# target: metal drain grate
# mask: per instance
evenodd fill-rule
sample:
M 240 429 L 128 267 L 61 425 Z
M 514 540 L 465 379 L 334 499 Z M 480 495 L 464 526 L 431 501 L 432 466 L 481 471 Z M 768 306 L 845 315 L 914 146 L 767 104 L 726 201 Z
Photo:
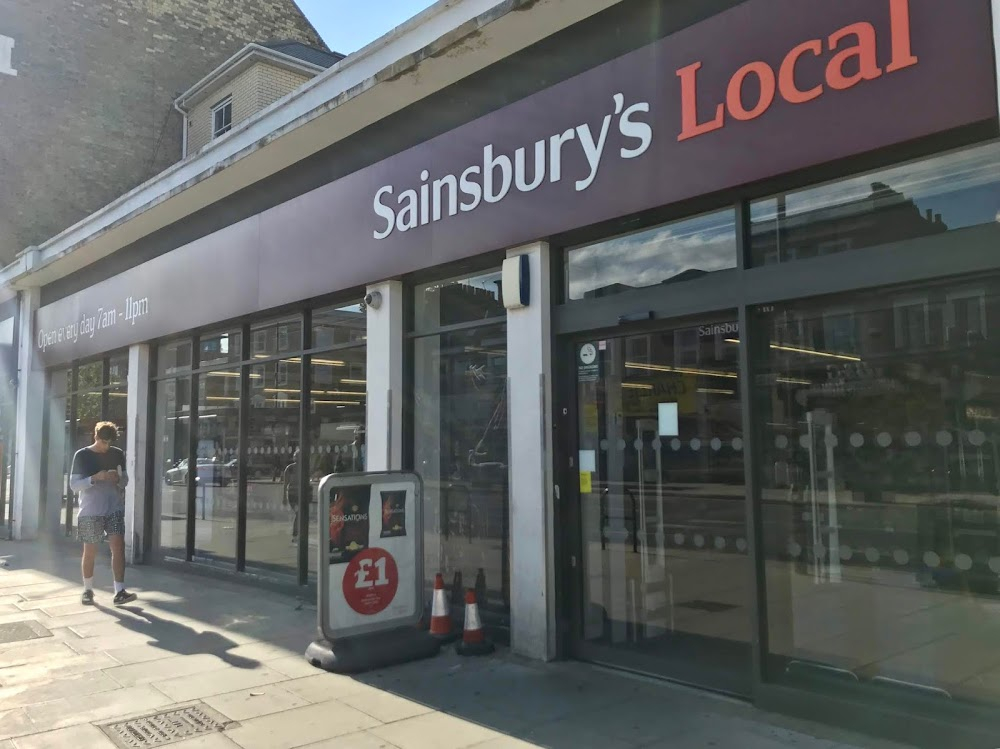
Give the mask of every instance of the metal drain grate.
M 50 631 L 34 620 L 24 620 L 20 621 L 0 624 L 0 644 L 10 643 L 53 636 Z
M 106 724 L 99 727 L 120 749 L 144 749 L 163 746 L 201 735 L 222 731 L 236 724 L 202 704 L 162 712 L 147 716 Z
M 739 607 L 735 605 L 711 601 L 697 599 L 677 604 L 677 606 L 692 609 L 704 611 L 710 613 L 720 613 L 734 609 Z

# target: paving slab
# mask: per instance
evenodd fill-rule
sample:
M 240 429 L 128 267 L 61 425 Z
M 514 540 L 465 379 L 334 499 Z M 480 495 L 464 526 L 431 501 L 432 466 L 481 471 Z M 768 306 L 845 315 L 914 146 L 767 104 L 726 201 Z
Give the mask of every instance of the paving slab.
M 103 672 L 97 671 L 82 674 L 53 681 L 25 684 L 13 687 L 0 688 L 0 705 L 6 707 L 19 707 L 49 702 L 71 696 L 83 696 L 120 689 L 121 685 Z
M 125 647 L 114 647 L 117 643 L 107 643 L 105 647 L 92 646 L 84 648 L 69 647 L 80 652 L 102 652 L 112 658 L 120 665 L 133 665 L 170 657 L 174 654 L 146 642 L 136 642 L 135 644 Z M 89 643 L 93 638 L 88 638 L 80 642 Z
M 336 702 L 329 702 L 300 708 L 243 722 L 240 727 L 226 732 L 229 738 L 244 749 L 292 749 L 320 741 L 358 732 L 379 725 L 377 720 L 359 711 Z
M 26 712 L 35 725 L 34 732 L 61 728 L 88 723 L 93 723 L 151 712 L 171 704 L 172 700 L 151 686 L 140 686 L 57 700 L 27 707 Z
M 91 725 L 81 725 L 22 737 L 13 740 L 17 749 L 115 749 L 115 744 L 99 729 Z
M 214 733 L 197 737 L 169 745 L 170 749 L 239 749 L 239 746 L 224 735 L 219 733 Z
M 266 665 L 270 668 L 285 674 L 289 679 L 304 678 L 322 673 L 321 671 L 311 664 L 301 654 L 294 656 L 266 661 Z
M 79 654 L 63 641 L 52 642 L 52 638 L 41 638 L 26 643 L 22 648 L 0 651 L 0 673 L 1 674 L 3 669 L 16 666 L 72 656 Z M 0 674 L 0 681 L 1 684 L 4 678 Z
M 19 736 L 33 733 L 37 730 L 26 712 L 23 708 L 0 712 L 0 740 L 5 740 L 15 736 Z
M 476 744 L 472 749 L 537 749 L 538 745 L 510 736 L 505 736 L 493 739 L 480 744 Z
M 399 749 L 387 741 L 367 732 L 359 732 L 340 737 L 329 739 L 302 747 L 302 749 Z
M 351 694 L 341 697 L 338 701 L 363 712 L 383 723 L 390 723 L 411 718 L 435 711 L 432 707 L 396 695 L 388 692 L 376 690 L 369 690 L 355 694 Z
M 203 654 L 201 655 L 173 656 L 158 660 L 107 669 L 105 673 L 125 687 L 165 681 L 170 679 L 226 669 L 226 663 L 214 655 Z
M 17 665 L 13 665 L 0 669 L 0 683 L 5 687 L 17 686 L 49 680 L 60 679 L 80 674 L 98 671 L 117 665 L 116 661 L 102 653 L 80 655 L 76 654 L 67 655 L 57 650 L 49 659 Z
M 280 684 L 269 684 L 269 685 L 208 697 L 203 700 L 208 706 L 232 720 L 242 721 L 310 705 L 309 701 L 284 689 Z
M 18 608 L 25 611 L 36 610 L 42 610 L 46 615 L 53 616 L 68 613 L 78 613 L 82 611 L 90 610 L 92 608 L 81 603 L 82 586 L 80 591 L 70 596 L 47 597 L 34 600 L 25 600 L 17 604 Z
M 156 681 L 151 684 L 176 702 L 181 702 L 200 699 L 207 697 L 229 693 L 238 690 L 252 688 L 287 680 L 286 675 L 263 666 L 253 669 L 221 669 L 216 672 L 194 674 L 162 681 Z
M 358 693 L 374 690 L 375 688 L 348 676 L 322 672 L 317 675 L 286 681 L 282 685 L 284 689 L 313 703 L 325 702 Z
M 370 733 L 388 741 L 401 749 L 463 749 L 497 738 L 501 738 L 503 734 L 479 725 L 442 713 L 431 713 L 371 729 Z

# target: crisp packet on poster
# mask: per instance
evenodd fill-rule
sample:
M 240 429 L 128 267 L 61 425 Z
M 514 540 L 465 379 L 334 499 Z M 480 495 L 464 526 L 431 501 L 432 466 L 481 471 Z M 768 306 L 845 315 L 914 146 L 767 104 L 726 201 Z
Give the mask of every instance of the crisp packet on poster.
M 380 538 L 406 537 L 405 517 L 406 511 L 405 499 L 407 494 L 406 490 L 380 491 L 382 502 L 382 526 Z
M 329 528 L 330 533 L 329 550 L 329 564 L 346 563 L 369 547 L 370 505 L 370 490 L 368 486 L 338 487 L 330 505 Z

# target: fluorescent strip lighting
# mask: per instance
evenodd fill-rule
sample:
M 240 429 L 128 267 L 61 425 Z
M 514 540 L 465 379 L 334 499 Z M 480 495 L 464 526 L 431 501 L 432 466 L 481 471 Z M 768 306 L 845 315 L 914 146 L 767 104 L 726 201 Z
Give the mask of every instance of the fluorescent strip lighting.
M 796 347 L 788 346 L 775 343 L 770 343 L 770 349 L 794 353 L 798 353 L 820 357 L 831 358 L 855 362 L 862 362 L 861 358 L 856 356 Z M 740 344 L 740 339 L 725 339 L 725 343 Z
M 365 397 L 367 393 L 362 393 L 350 391 L 328 390 L 312 390 L 311 394 L 315 396 L 326 396 L 331 395 L 338 396 L 361 397 Z M 301 390 L 296 388 L 264 388 L 263 392 L 271 394 L 277 394 L 281 393 L 290 394 L 300 394 Z
M 311 364 L 335 367 L 343 367 L 347 366 L 346 361 L 312 358 L 311 360 Z M 295 358 L 283 359 L 282 361 L 289 363 L 302 363 L 302 357 L 293 357 Z
M 632 389 L 639 390 L 650 391 L 654 389 L 653 385 L 633 383 L 622 383 L 622 387 L 626 389 Z
M 808 349 L 781 345 L 772 343 L 770 346 L 771 349 L 793 353 L 797 353 L 820 357 L 856 362 L 862 362 L 861 358 L 856 356 Z
M 698 388 L 697 393 L 708 394 L 735 395 L 735 391 L 731 390 L 720 389 L 702 388 Z
M 808 380 L 797 379 L 791 378 L 776 378 L 776 382 L 785 384 L 804 385 L 810 385 L 813 383 Z
M 732 372 L 728 372 L 677 367 L 673 367 L 662 365 L 655 365 L 643 364 L 632 362 L 626 362 L 625 366 L 627 368 L 658 372 L 699 375 L 713 377 L 718 377 L 730 379 L 738 379 L 738 375 Z
M 319 405 L 328 405 L 351 406 L 358 406 L 363 405 L 358 401 L 347 401 L 325 400 L 315 400 L 313 402 Z
M 342 378 L 340 382 L 353 385 L 366 385 L 367 381 L 363 379 L 354 379 Z

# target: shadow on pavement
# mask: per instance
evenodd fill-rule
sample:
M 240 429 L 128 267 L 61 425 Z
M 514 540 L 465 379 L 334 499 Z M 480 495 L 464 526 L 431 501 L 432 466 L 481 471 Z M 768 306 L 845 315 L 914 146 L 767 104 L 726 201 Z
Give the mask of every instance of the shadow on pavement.
M 185 625 L 159 617 L 145 610 L 140 606 L 125 606 L 116 608 L 94 605 L 97 609 L 115 617 L 124 628 L 152 639 L 155 647 L 181 655 L 214 654 L 232 667 L 244 669 L 253 669 L 262 665 L 259 661 L 235 655 L 228 651 L 240 646 L 236 642 L 218 633 L 209 631 L 199 632 Z M 125 616 L 122 612 L 127 612 L 131 616 Z

